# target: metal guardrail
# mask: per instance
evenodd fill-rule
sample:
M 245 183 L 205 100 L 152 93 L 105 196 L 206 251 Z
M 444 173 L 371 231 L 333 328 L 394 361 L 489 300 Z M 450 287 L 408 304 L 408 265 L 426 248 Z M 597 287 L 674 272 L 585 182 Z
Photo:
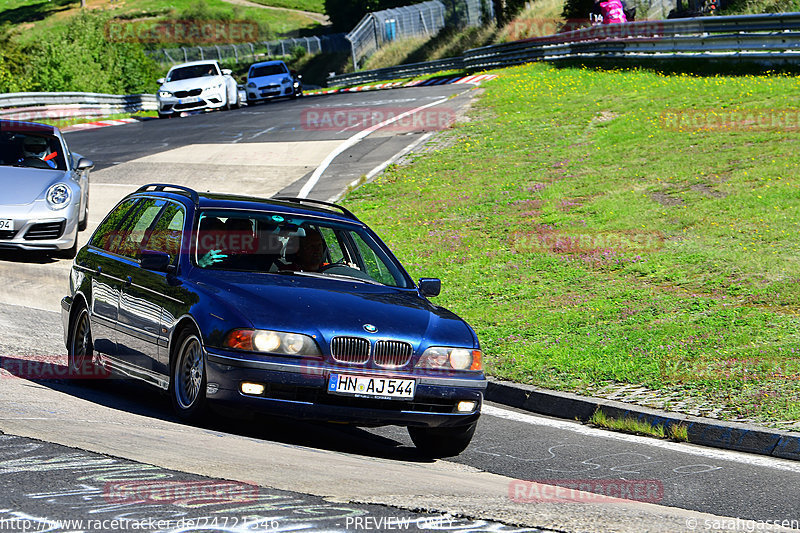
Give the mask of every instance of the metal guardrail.
M 337 76 L 328 79 L 328 86 L 361 83 L 407 77 L 406 69 L 413 66 L 416 74 L 429 73 L 452 68 L 462 68 L 470 71 L 500 68 L 535 61 L 547 61 L 569 59 L 616 59 L 620 58 L 666 60 L 686 58 L 711 59 L 737 59 L 742 61 L 800 63 L 800 13 L 784 13 L 735 16 L 721 16 L 634 22 L 623 24 L 595 26 L 548 36 L 467 50 L 462 57 L 452 59 L 455 66 L 439 67 L 439 61 L 400 66 Z
M 157 110 L 157 102 L 155 94 L 115 95 L 95 93 L 81 93 L 75 92 L 61 93 L 31 92 L 29 93 L 16 93 L 0 94 L 0 118 L 16 120 L 37 120 L 45 118 L 60 118 L 98 116 L 106 116 L 117 113 L 133 113 L 139 111 Z
M 390 67 L 348 74 L 339 75 L 328 78 L 328 85 L 346 85 L 399 78 L 403 78 L 416 76 L 424 74 L 448 70 L 463 70 L 465 67 L 462 57 L 455 57 L 441 60 Z
M 14 93 L 0 94 L 0 109 L 29 106 L 82 104 L 83 105 L 104 105 L 136 110 L 149 110 L 156 109 L 156 94 L 115 95 L 96 93 L 65 92 L 61 93 L 35 92 L 27 92 L 25 93 Z

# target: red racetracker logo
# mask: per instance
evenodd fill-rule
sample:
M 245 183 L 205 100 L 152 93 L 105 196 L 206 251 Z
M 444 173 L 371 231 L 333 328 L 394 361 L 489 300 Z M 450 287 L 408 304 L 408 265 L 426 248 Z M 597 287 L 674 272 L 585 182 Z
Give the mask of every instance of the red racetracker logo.
M 104 499 L 109 503 L 117 504 L 122 503 L 154 503 L 163 504 L 168 503 L 188 507 L 197 507 L 207 505 L 230 503 L 245 503 L 258 501 L 260 491 L 258 486 L 246 483 L 231 481 L 130 481 L 128 482 L 110 482 L 105 484 L 104 491 Z
M 658 480 L 581 479 L 544 479 L 535 481 L 515 480 L 509 484 L 509 498 L 517 503 L 569 502 L 584 503 L 614 503 L 629 500 L 654 503 L 659 502 L 663 499 L 663 484 Z
M 258 24 L 252 21 L 242 20 L 227 21 L 215 20 L 169 20 L 167 21 L 139 21 L 131 22 L 109 21 L 104 28 L 106 39 L 111 42 L 166 43 L 219 44 L 244 43 L 259 41 L 259 31 Z
M 380 127 L 387 130 L 396 131 L 442 130 L 450 127 L 454 124 L 456 116 L 452 108 L 438 106 L 416 111 L 415 108 L 354 107 L 316 108 L 307 108 L 302 111 L 301 122 L 303 129 L 313 131 L 322 131 L 354 129 L 366 129 L 372 127 Z

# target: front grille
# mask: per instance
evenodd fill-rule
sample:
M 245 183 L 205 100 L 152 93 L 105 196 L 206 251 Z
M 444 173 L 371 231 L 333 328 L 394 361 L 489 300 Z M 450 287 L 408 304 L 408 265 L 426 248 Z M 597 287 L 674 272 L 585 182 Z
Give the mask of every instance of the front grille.
M 259 90 L 264 91 L 269 90 L 273 91 L 277 91 L 281 90 L 279 85 L 272 84 L 274 85 L 267 85 L 259 87 Z
M 173 105 L 175 110 L 189 109 L 201 107 L 205 107 L 207 105 L 205 101 L 201 100 L 201 101 L 193 103 L 187 103 Z
M 24 237 L 25 240 L 49 240 L 58 239 L 63 233 L 66 222 L 67 221 L 63 220 L 59 222 L 52 222 L 35 224 L 29 228 Z
M 0 232 L 0 240 L 13 240 L 16 235 L 17 231 L 15 230 L 3 230 L 1 231 Z
M 334 337 L 331 342 L 331 353 L 334 360 L 345 363 L 356 364 L 362 364 L 367 362 L 369 358 L 370 347 L 370 343 L 367 339 L 356 337 Z
M 383 367 L 399 368 L 405 366 L 411 358 L 413 351 L 412 346 L 406 342 L 386 340 L 381 340 L 376 343 L 373 357 L 376 364 Z
M 174 92 L 174 96 L 178 98 L 182 98 L 194 96 L 198 96 L 202 93 L 202 89 L 191 89 L 193 90 L 183 91 L 178 91 Z

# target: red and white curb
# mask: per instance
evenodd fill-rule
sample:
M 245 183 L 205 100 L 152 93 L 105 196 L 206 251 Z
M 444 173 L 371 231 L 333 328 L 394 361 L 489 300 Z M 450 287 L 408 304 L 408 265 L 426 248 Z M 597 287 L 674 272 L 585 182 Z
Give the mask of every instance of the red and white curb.
M 133 118 L 123 118 L 121 119 L 113 119 L 103 120 L 86 123 L 75 124 L 62 129 L 63 132 L 78 131 L 96 129 L 105 127 L 122 125 L 136 122 L 140 122 L 140 120 Z
M 448 77 L 450 76 L 431 78 L 424 80 L 414 80 L 407 82 L 392 82 L 339 89 L 326 89 L 304 92 L 304 96 L 315 96 L 340 93 L 349 92 L 358 92 L 389 89 L 405 87 L 426 86 L 453 84 L 465 84 L 469 83 L 476 84 L 496 78 L 498 74 L 480 74 L 478 75 Z

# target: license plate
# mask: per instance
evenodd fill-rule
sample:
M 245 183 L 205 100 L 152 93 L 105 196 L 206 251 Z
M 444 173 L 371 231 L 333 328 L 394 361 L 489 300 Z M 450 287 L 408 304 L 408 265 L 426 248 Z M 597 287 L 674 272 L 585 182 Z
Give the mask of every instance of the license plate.
M 401 379 L 335 374 L 331 374 L 329 379 L 328 392 L 335 394 L 349 395 L 360 397 L 371 397 L 393 399 L 413 399 L 415 391 L 415 379 Z
M 14 219 L 0 219 L 0 231 L 5 231 L 14 230 Z
M 189 97 L 187 98 L 179 99 L 178 104 L 183 104 L 196 103 L 200 101 L 200 97 Z

